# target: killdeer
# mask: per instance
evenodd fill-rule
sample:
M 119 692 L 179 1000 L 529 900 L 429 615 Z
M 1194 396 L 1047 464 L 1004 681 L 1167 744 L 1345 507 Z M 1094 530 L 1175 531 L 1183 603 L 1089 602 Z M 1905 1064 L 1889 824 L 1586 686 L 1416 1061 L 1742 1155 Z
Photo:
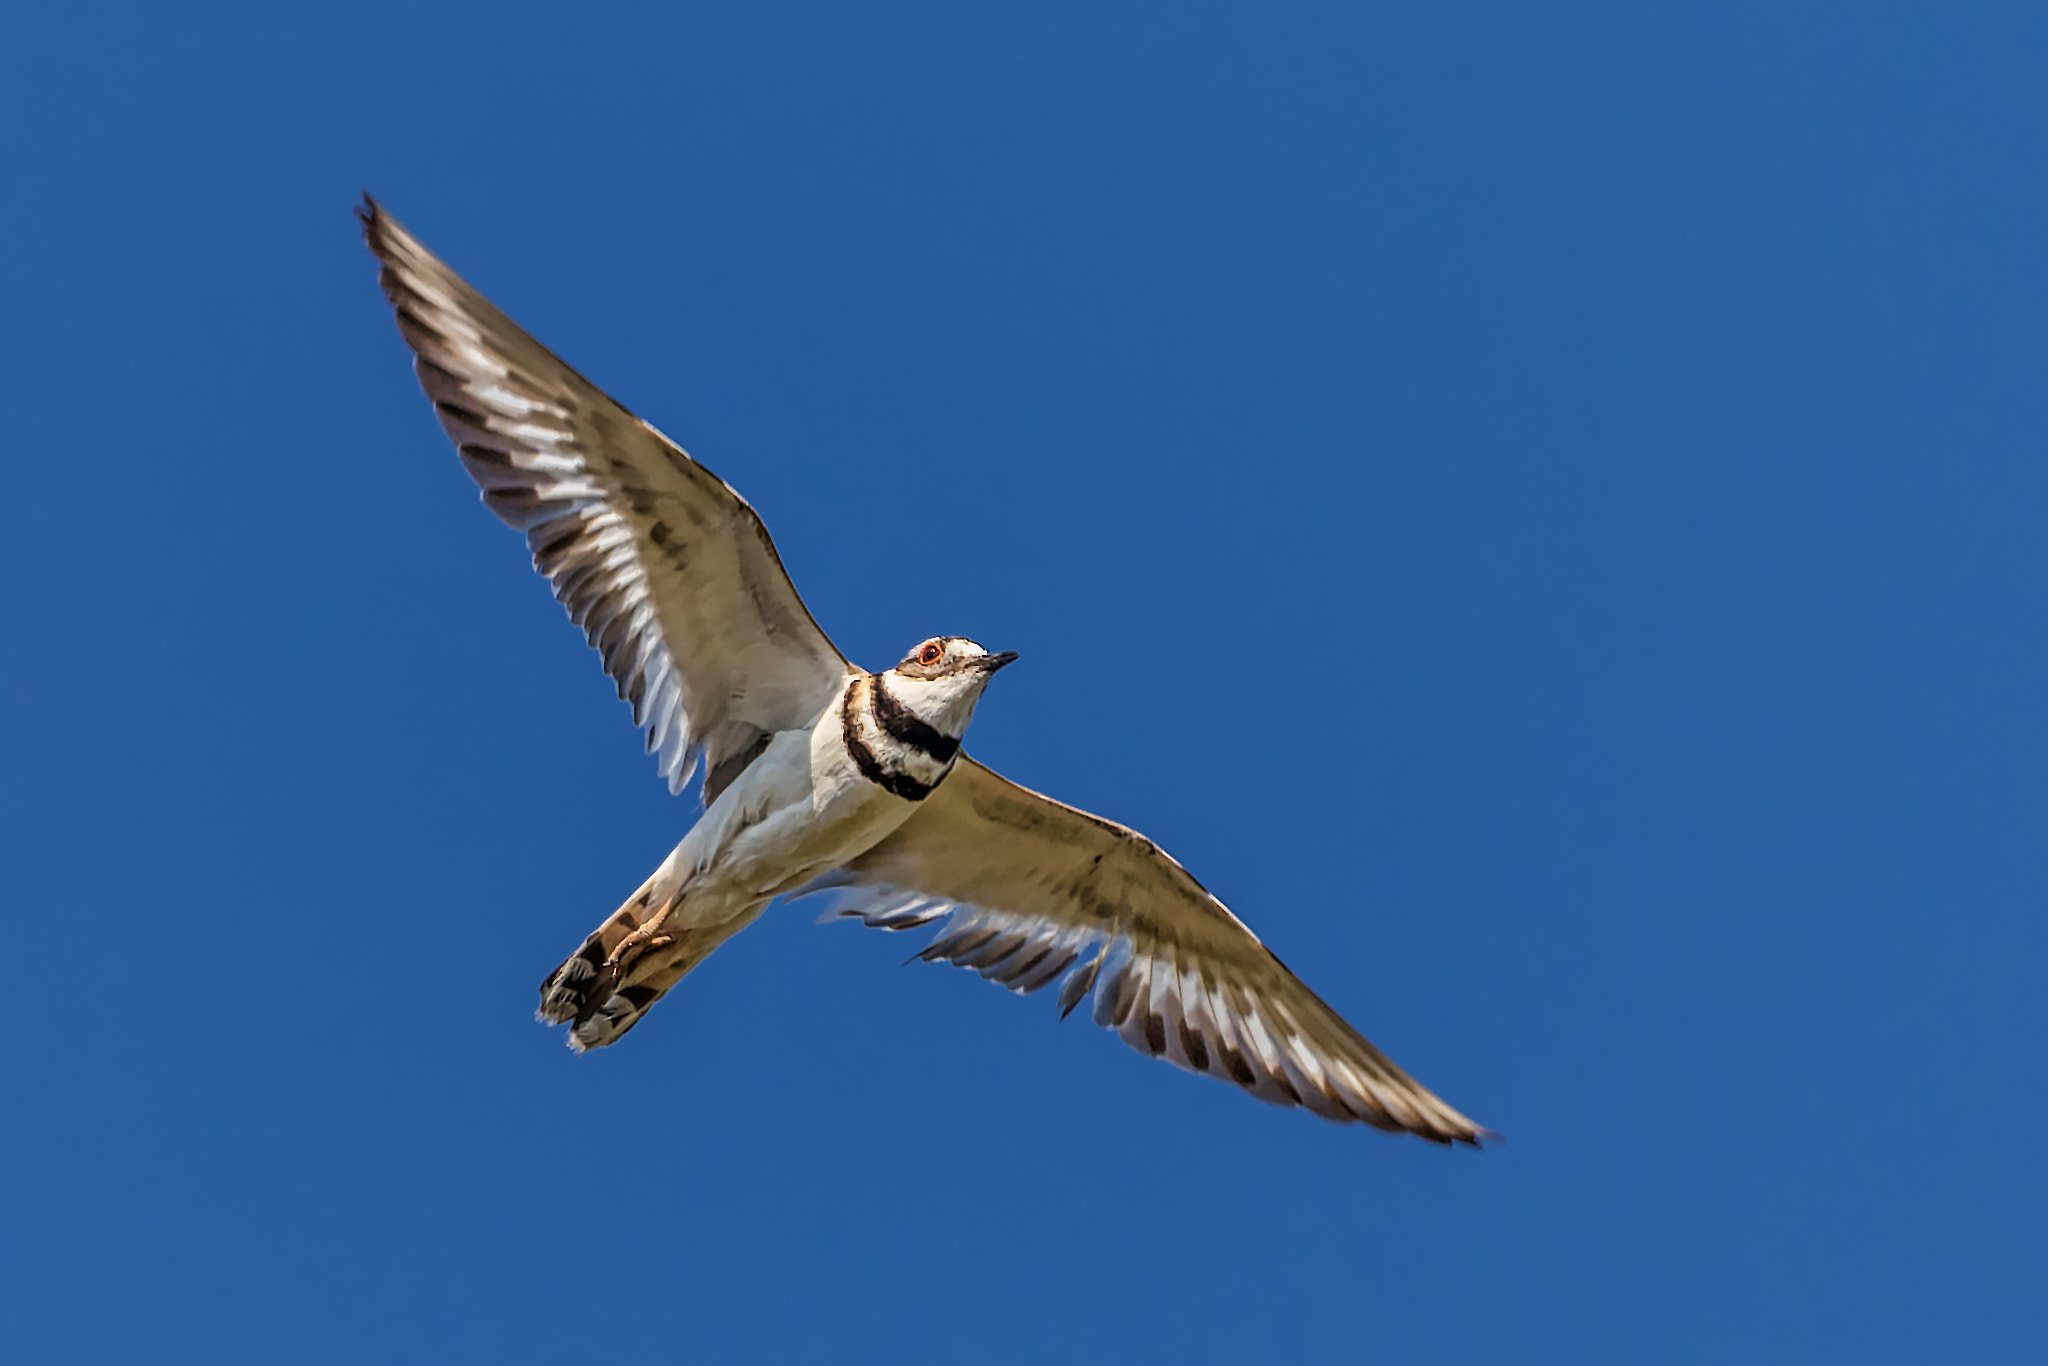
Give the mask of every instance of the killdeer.
M 977 704 L 996 673 L 1017 657 L 953 635 L 925 640 L 889 669 L 870 674 L 847 661 L 818 626 L 789 580 L 762 520 L 738 493 L 535 341 L 366 197 L 358 215 L 420 382 L 489 509 L 525 536 L 535 565 L 601 658 L 674 793 L 703 765 L 702 813 L 671 855 L 540 987 L 539 1019 L 567 1026 L 576 1052 L 616 1043 L 691 970 L 778 899 L 835 890 L 833 915 L 894 932 L 945 922 L 918 958 L 956 964 L 1023 995 L 1057 984 L 1062 1017 L 1092 995 L 1092 1017 L 1139 1051 L 1238 1085 L 1263 1100 L 1448 1144 L 1492 1136 L 1409 1077 L 1312 992 L 1182 866 L 1141 834 L 1009 782 L 959 748 Z

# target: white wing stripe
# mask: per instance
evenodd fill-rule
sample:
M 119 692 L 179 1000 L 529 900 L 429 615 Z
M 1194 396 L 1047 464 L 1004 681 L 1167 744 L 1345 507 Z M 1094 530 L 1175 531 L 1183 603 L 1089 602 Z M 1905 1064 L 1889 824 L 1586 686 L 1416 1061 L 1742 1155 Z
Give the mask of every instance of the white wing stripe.
M 606 502 L 602 487 L 574 449 L 568 414 L 555 404 L 518 395 L 500 384 L 511 372 L 474 344 L 479 335 L 453 312 L 436 322 L 463 334 L 472 344 L 449 348 L 435 333 L 416 327 L 402 310 L 399 324 L 418 354 L 415 370 L 486 505 L 505 522 L 526 532 L 536 568 L 550 579 L 554 594 L 593 647 L 600 649 L 622 699 L 630 699 L 634 686 L 631 675 L 656 659 L 671 676 L 674 666 L 647 594 L 647 577 L 630 528 Z M 679 764 L 683 745 L 669 745 L 666 730 L 680 718 L 671 710 L 656 725 L 642 707 L 635 706 L 635 721 L 647 731 L 647 749 L 664 754 L 661 771 L 673 792 L 681 792 L 692 770 Z M 446 361 L 490 380 L 464 379 Z M 415 289 L 452 310 L 445 294 Z
M 848 666 L 808 616 L 754 511 L 721 481 L 546 350 L 366 199 L 361 214 L 367 242 L 383 264 L 379 277 L 424 389 L 487 506 L 502 520 L 526 533 L 527 547 L 570 617 L 603 659 L 672 791 L 681 792 L 703 751 L 719 765 L 764 734 L 807 725 L 838 694 Z M 743 764 L 719 770 L 728 782 Z
M 1092 1018 L 1134 1049 L 1193 1072 L 1233 1081 L 1259 1098 L 1283 1106 L 1300 1106 L 1333 1120 L 1356 1120 L 1428 1133 L 1463 1122 L 1455 1113 L 1364 1069 L 1321 1024 L 1284 999 L 1227 976 L 1223 967 L 1166 940 L 1137 944 L 1129 934 L 953 901 L 887 885 L 847 887 L 820 920 L 855 919 L 871 927 L 899 931 L 946 920 L 933 940 L 913 960 L 953 963 L 1025 995 L 1065 978 L 1058 1000 L 1063 1016 L 1093 993 Z M 795 894 L 803 895 L 844 881 L 828 878 Z M 1083 955 L 1100 944 L 1102 952 L 1084 962 Z

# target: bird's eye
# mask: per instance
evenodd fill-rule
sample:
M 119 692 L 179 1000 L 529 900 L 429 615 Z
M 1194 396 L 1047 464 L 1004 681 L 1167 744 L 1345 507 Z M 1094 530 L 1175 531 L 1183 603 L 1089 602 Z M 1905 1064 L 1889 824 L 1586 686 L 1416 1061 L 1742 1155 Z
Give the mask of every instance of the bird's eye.
M 928 642 L 920 648 L 917 657 L 919 663 L 926 666 L 936 665 L 942 658 L 944 654 L 944 648 L 937 642 Z

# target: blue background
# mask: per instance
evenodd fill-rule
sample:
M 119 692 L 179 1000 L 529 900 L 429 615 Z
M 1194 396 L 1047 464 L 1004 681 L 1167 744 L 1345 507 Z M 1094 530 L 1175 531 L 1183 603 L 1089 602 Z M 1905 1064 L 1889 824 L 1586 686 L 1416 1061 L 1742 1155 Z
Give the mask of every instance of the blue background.
M 2021 1354 L 2040 1339 L 2048 668 L 2043 569 L 2048 97 L 2040 6 L 1433 7 L 975 6 L 586 7 L 492 3 L 17 10 L 0 54 L 10 617 L 0 755 L 10 1027 L 0 1048 L 0 1311 L 10 1359 L 373 1360 L 1941 1360 Z M 1024 652 L 981 709 L 971 747 L 1003 771 L 1155 835 L 1397 1060 L 1510 1141 L 1489 1153 L 1447 1152 L 1260 1106 L 952 971 L 897 966 L 913 942 L 776 913 L 722 952 L 621 1048 L 580 1060 L 528 1020 L 538 979 L 661 858 L 694 810 L 666 796 L 592 657 L 475 496 L 417 390 L 348 211 L 364 186 L 530 329 L 736 484 L 762 510 L 820 621 L 871 666 L 938 631 Z

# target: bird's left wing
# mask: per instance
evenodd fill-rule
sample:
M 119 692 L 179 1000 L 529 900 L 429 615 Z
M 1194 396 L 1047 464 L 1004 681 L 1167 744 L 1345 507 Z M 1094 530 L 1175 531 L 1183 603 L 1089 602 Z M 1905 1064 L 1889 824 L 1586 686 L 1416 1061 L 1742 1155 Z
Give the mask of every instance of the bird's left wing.
M 851 887 L 832 913 L 882 929 L 907 930 L 949 917 L 922 959 L 955 963 L 1019 993 L 1035 992 L 1066 976 L 1059 1000 L 1064 1015 L 1093 990 L 1093 1018 L 1136 1049 L 1190 1070 L 1232 1081 L 1264 1100 L 1442 1142 L 1478 1143 L 1491 1135 L 1413 1080 L 1316 996 L 1184 868 L 1141 834 L 1020 787 L 963 754 L 952 773 L 897 831 L 868 852 L 804 891 Z
M 366 241 L 381 263 L 380 277 L 423 386 L 488 508 L 525 535 L 534 563 L 602 659 L 674 792 L 681 792 L 701 755 L 707 767 L 703 798 L 707 805 L 756 757 L 769 734 L 810 724 L 836 696 L 852 668 L 817 625 L 788 578 L 761 518 L 732 488 L 533 339 L 366 197 L 361 214 Z

